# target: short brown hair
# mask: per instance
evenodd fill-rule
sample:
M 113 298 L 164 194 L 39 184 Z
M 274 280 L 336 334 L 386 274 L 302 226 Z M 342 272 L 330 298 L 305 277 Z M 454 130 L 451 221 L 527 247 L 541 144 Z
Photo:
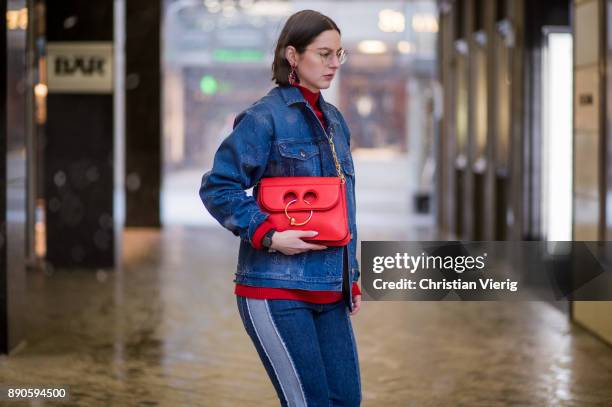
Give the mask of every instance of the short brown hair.
M 306 47 L 311 44 L 316 37 L 323 32 L 331 29 L 335 30 L 340 34 L 340 30 L 334 21 L 330 18 L 314 10 L 302 10 L 290 16 L 283 28 L 277 41 L 272 66 L 272 79 L 277 85 L 285 86 L 289 86 L 288 77 L 291 68 L 289 63 L 285 56 L 285 48 L 290 45 L 296 48 L 298 53 L 303 53 Z

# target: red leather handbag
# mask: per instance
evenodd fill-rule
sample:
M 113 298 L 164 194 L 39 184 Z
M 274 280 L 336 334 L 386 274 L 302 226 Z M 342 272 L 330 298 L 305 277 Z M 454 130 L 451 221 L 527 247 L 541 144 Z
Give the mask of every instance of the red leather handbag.
M 278 231 L 291 230 L 314 230 L 319 232 L 317 236 L 302 240 L 328 246 L 345 246 L 350 242 L 351 236 L 348 221 L 348 212 L 346 196 L 346 181 L 337 157 L 332 138 L 328 138 L 335 162 L 338 177 L 270 177 L 261 179 L 257 199 L 258 204 L 262 210 L 270 215 L 269 219 L 275 224 Z
M 261 179 L 258 197 L 258 203 L 263 212 L 270 213 L 270 219 L 278 231 L 289 230 L 315 230 L 319 232 L 317 236 L 307 239 L 311 242 L 330 246 L 344 246 L 351 240 L 348 223 L 345 182 L 337 177 L 272 177 Z

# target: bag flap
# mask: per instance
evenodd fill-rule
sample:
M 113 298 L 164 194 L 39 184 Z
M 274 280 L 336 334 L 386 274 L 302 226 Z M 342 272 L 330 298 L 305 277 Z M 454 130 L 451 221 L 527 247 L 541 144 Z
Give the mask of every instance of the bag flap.
M 287 212 L 318 210 L 327 210 L 333 207 L 337 204 L 342 190 L 341 186 L 340 179 L 336 177 L 275 177 L 261 179 L 258 195 L 258 200 L 263 209 L 272 212 L 284 211 L 287 204 L 295 199 L 295 201 L 287 207 Z

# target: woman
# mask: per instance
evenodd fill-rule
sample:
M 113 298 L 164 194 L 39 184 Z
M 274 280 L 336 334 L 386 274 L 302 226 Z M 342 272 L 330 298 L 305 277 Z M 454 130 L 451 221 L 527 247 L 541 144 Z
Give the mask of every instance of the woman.
M 232 133 L 223 141 L 215 155 L 212 169 L 203 175 L 200 196 L 207 209 L 223 226 L 241 238 L 235 282 L 238 309 L 246 330 L 253 342 L 283 406 L 357 406 L 361 400 L 361 386 L 357 350 L 349 315 L 355 315 L 360 309 L 361 297 L 357 281 L 360 274 L 356 256 L 356 243 L 354 170 L 350 149 L 350 131 L 340 112 L 324 100 L 319 90 L 327 89 L 347 55 L 340 44 L 340 30 L 331 19 L 315 11 L 305 10 L 292 15 L 287 21 L 279 37 L 272 66 L 273 79 L 278 86 L 237 116 Z M 299 176 L 338 176 L 331 148 L 330 137 L 345 176 L 351 242 L 345 247 L 328 247 L 301 240 L 315 236 L 318 231 L 278 230 L 246 190 L 254 186 L 253 196 L 257 196 L 259 179 L 266 177 Z

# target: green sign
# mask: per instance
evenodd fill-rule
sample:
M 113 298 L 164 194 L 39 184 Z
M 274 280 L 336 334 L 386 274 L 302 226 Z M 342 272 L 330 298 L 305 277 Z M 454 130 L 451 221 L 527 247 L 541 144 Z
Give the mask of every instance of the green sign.
M 217 49 L 213 51 L 213 60 L 221 62 L 256 62 L 264 60 L 264 55 L 262 51 L 250 49 Z

